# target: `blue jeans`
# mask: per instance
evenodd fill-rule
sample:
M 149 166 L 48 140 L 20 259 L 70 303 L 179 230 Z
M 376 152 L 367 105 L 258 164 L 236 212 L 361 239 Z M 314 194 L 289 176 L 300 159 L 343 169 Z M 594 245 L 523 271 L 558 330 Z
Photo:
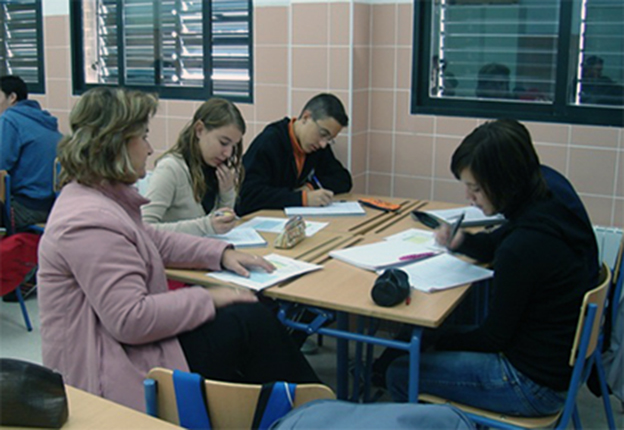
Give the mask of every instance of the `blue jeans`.
M 534 382 L 516 370 L 502 354 L 454 351 L 436 351 L 421 354 L 419 392 L 435 395 L 443 398 L 479 408 L 515 416 L 536 417 L 552 414 L 562 409 L 565 401 L 566 392 L 557 392 Z M 386 376 L 388 388 L 394 400 L 398 402 L 406 402 L 408 397 L 409 354 L 396 359 L 389 367 Z

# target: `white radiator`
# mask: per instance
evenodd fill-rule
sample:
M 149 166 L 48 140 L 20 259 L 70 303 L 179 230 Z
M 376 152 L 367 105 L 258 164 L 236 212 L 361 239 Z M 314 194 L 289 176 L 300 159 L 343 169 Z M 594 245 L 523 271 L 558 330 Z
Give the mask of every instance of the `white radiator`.
M 617 256 L 621 245 L 623 233 L 622 229 L 610 227 L 594 226 L 594 231 L 595 233 L 599 251 L 599 261 L 604 261 L 613 270 L 616 263 Z

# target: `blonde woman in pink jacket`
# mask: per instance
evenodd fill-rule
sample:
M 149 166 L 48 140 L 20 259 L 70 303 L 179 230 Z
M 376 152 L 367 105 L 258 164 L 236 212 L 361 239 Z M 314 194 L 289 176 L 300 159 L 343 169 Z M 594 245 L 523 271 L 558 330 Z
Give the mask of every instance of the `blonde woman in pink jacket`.
M 225 242 L 178 233 L 159 231 L 141 222 L 140 206 L 148 202 L 131 185 L 146 174 L 146 159 L 153 151 L 147 139 L 149 119 L 155 114 L 158 102 L 154 95 L 121 89 L 97 88 L 84 93 L 70 114 L 71 134 L 62 140 L 59 147 L 61 193 L 54 206 L 40 244 L 38 278 L 43 360 L 45 366 L 61 371 L 66 383 L 139 410 L 144 410 L 142 382 L 149 370 L 157 366 L 196 372 L 213 379 L 259 383 L 280 380 L 296 382 L 317 382 L 318 378 L 281 325 L 252 294 L 224 288 L 208 290 L 200 286 L 168 291 L 164 267 L 230 270 L 245 276 L 250 268 L 275 269 L 266 260 L 234 250 Z

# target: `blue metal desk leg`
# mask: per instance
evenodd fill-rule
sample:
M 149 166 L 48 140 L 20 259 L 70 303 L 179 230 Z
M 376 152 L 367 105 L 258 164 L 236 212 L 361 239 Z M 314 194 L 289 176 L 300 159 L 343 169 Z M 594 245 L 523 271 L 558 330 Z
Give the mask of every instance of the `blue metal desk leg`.
M 337 338 L 337 398 L 341 400 L 347 400 L 348 392 L 348 341 L 345 339 Z M 339 330 L 343 331 L 348 331 L 348 315 L 344 312 L 337 312 L 337 325 Z
M 420 362 L 420 347 L 422 335 L 422 328 L 418 327 L 414 327 L 411 341 L 409 349 L 410 358 L 409 375 L 409 382 L 408 401 L 411 402 L 416 403 L 418 399 L 419 368 Z

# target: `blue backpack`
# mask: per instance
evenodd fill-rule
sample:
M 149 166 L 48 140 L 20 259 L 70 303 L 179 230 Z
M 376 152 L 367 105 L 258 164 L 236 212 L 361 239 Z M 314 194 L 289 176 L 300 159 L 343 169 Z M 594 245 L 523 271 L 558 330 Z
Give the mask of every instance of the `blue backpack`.
M 361 404 L 335 400 L 318 400 L 306 404 L 294 410 L 273 424 L 269 429 L 274 430 L 308 429 L 312 430 L 333 428 L 344 430 L 379 429 L 416 429 L 475 430 L 475 426 L 462 411 L 449 405 L 438 405 L 403 403 L 381 403 Z

